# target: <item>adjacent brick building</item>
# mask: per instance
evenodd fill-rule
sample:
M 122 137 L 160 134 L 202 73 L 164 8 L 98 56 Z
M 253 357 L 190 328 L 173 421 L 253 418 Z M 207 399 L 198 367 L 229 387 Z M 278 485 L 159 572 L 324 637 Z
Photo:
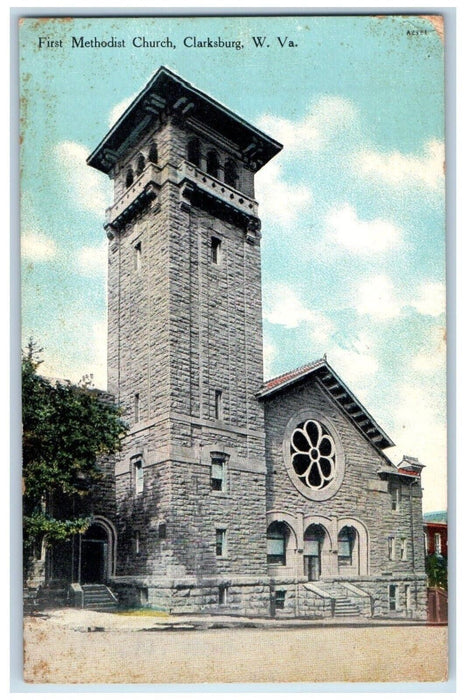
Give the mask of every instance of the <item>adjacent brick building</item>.
M 125 408 L 130 431 L 115 467 L 115 509 L 100 513 L 101 540 L 106 544 L 105 577 L 127 605 L 151 606 L 175 612 L 224 612 L 255 615 L 322 616 L 340 615 L 425 617 L 426 599 L 420 473 L 417 461 L 395 467 L 383 452 L 393 443 L 330 366 L 325 358 L 264 384 L 261 297 L 260 222 L 254 192 L 254 174 L 281 150 L 281 145 L 167 69 L 159 70 L 89 157 L 88 164 L 113 178 L 115 198 L 105 217 L 109 244 L 108 311 L 108 389 Z

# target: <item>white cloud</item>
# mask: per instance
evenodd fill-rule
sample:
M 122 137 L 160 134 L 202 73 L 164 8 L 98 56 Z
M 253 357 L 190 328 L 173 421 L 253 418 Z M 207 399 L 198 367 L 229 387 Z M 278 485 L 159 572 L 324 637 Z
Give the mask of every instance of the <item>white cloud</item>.
M 278 354 L 277 348 L 272 341 L 268 339 L 264 339 L 263 357 L 264 359 L 264 378 L 266 379 L 270 378 L 273 374 L 272 365 Z
M 84 247 L 79 250 L 77 254 L 77 265 L 80 273 L 86 276 L 96 276 L 105 275 L 107 266 L 107 244 L 105 240 L 100 246 L 94 246 Z
M 399 316 L 401 309 L 401 304 L 395 294 L 393 281 L 386 275 L 380 274 L 371 277 L 361 282 L 356 292 L 355 306 L 359 314 L 365 314 L 382 320 L 392 318 Z
M 328 353 L 329 357 L 329 361 L 349 384 L 354 384 L 357 389 L 358 394 L 366 394 L 366 387 L 364 387 L 364 381 L 373 376 L 377 371 L 379 367 L 378 361 L 375 355 L 375 345 L 373 340 L 368 333 L 361 332 L 352 342 L 350 347 L 332 346 Z
M 23 258 L 35 262 L 46 262 L 56 257 L 57 253 L 57 247 L 54 240 L 43 233 L 39 231 L 28 231 L 21 235 L 21 254 Z
M 375 219 L 367 221 L 358 218 L 356 211 L 350 204 L 346 203 L 330 210 L 325 219 L 326 231 L 326 237 L 328 241 L 342 247 L 351 252 L 364 255 L 369 255 L 386 251 L 400 245 L 402 238 L 401 230 L 389 221 L 381 219 Z
M 68 189 L 68 194 L 76 205 L 99 216 L 103 217 L 106 208 L 110 203 L 111 183 L 105 175 L 88 166 L 85 161 L 90 152 L 84 145 L 74 142 L 66 141 L 58 144 L 55 148 L 55 156 L 62 171 L 65 175 L 66 180 L 64 190 Z
M 442 283 L 437 283 L 429 282 L 421 285 L 418 290 L 416 298 L 412 301 L 412 305 L 417 311 L 423 315 L 433 316 L 434 317 L 444 313 L 446 305 L 446 294 L 445 285 Z
M 296 220 L 302 210 L 311 205 L 312 201 L 312 194 L 309 188 L 302 185 L 291 185 L 282 178 L 281 167 L 276 161 L 268 164 L 266 168 L 260 170 L 256 176 L 256 182 L 257 198 L 260 203 L 260 214 L 262 218 L 268 218 L 273 221 L 278 221 L 281 225 L 286 225 Z
M 113 126 L 116 122 L 137 96 L 140 92 L 135 92 L 130 96 L 122 100 L 114 106 L 110 112 L 108 120 L 109 126 Z
M 412 365 L 413 369 L 421 374 L 428 375 L 432 375 L 443 368 L 445 368 L 446 358 L 446 337 L 445 328 L 441 326 L 437 326 L 431 329 L 429 336 L 425 345 L 412 359 Z
M 444 186 L 444 144 L 436 139 L 425 144 L 422 156 L 412 154 L 406 155 L 396 151 L 387 154 L 376 150 L 363 150 L 355 154 L 352 165 L 355 173 L 360 176 L 374 180 L 378 180 L 393 187 L 422 186 L 430 190 L 441 190 Z
M 310 108 L 308 112 L 301 121 L 294 121 L 276 117 L 271 115 L 264 115 L 258 125 L 267 133 L 273 134 L 276 139 L 284 145 L 287 153 L 309 151 L 321 151 L 338 133 L 348 131 L 356 122 L 358 113 L 354 105 L 348 100 L 342 97 L 329 95 L 320 97 Z
M 295 328 L 299 326 L 305 326 L 307 334 L 312 342 L 319 343 L 324 343 L 329 339 L 333 331 L 333 325 L 331 321 L 321 313 L 310 309 L 305 306 L 291 287 L 285 284 L 272 285 L 265 297 L 266 303 L 264 313 L 264 318 L 271 323 L 282 326 L 288 329 Z

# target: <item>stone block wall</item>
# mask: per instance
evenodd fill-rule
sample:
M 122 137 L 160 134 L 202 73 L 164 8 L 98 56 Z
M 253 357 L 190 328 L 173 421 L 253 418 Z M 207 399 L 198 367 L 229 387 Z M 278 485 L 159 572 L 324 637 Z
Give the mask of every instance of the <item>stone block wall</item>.
M 393 576 L 416 573 L 422 575 L 424 568 L 424 559 L 420 546 L 422 537 L 421 492 L 419 485 L 413 487 L 410 494 L 406 485 L 401 485 L 401 496 L 399 510 L 394 513 L 391 508 L 391 496 L 386 483 L 380 477 L 377 471 L 387 467 L 387 463 L 366 437 L 359 432 L 314 379 L 303 386 L 292 388 L 286 392 L 276 395 L 265 402 L 267 479 L 267 512 L 301 513 L 306 523 L 313 516 L 332 519 L 354 518 L 364 524 L 368 537 L 368 570 L 371 575 L 389 574 Z M 296 489 L 287 471 L 283 445 L 290 419 L 303 411 L 308 411 L 309 417 L 315 414 L 321 416 L 334 426 L 341 442 L 345 472 L 342 483 L 336 494 L 326 500 L 316 501 L 306 497 Z M 388 554 L 388 539 L 395 535 L 397 544 L 394 561 L 390 561 Z M 400 541 L 402 537 L 406 539 L 407 551 L 405 560 L 401 560 Z M 414 534 L 414 560 L 412 545 L 412 530 Z

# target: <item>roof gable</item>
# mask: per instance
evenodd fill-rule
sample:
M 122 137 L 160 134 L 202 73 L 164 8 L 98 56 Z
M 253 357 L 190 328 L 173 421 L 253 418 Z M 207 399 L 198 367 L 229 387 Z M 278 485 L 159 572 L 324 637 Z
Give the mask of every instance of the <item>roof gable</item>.
M 394 443 L 333 369 L 325 357 L 314 362 L 296 369 L 265 382 L 256 394 L 257 398 L 261 400 L 266 400 L 280 392 L 286 391 L 293 386 L 307 382 L 312 378 L 317 380 L 319 384 L 350 420 L 370 441 L 379 450 L 394 446 Z

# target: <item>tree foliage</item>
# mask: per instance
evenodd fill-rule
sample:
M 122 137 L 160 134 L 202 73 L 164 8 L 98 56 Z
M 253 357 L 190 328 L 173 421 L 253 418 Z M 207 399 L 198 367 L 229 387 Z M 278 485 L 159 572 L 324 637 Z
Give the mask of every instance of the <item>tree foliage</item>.
M 428 587 L 439 588 L 446 590 L 448 589 L 448 570 L 447 559 L 439 554 L 434 553 L 426 556 L 426 570 L 428 581 Z
M 51 382 L 38 374 L 40 352 L 31 340 L 22 359 L 22 410 L 23 432 L 23 489 L 24 539 L 26 547 L 42 540 L 45 535 L 47 544 L 65 540 L 74 534 L 85 531 L 89 523 L 85 509 L 85 498 L 94 484 L 102 478 L 102 471 L 99 465 L 99 457 L 113 454 L 121 448 L 121 440 L 127 430 L 119 408 L 101 393 L 91 388 L 87 380 L 77 385 L 66 382 Z M 65 505 L 73 503 L 73 510 L 67 512 Z

